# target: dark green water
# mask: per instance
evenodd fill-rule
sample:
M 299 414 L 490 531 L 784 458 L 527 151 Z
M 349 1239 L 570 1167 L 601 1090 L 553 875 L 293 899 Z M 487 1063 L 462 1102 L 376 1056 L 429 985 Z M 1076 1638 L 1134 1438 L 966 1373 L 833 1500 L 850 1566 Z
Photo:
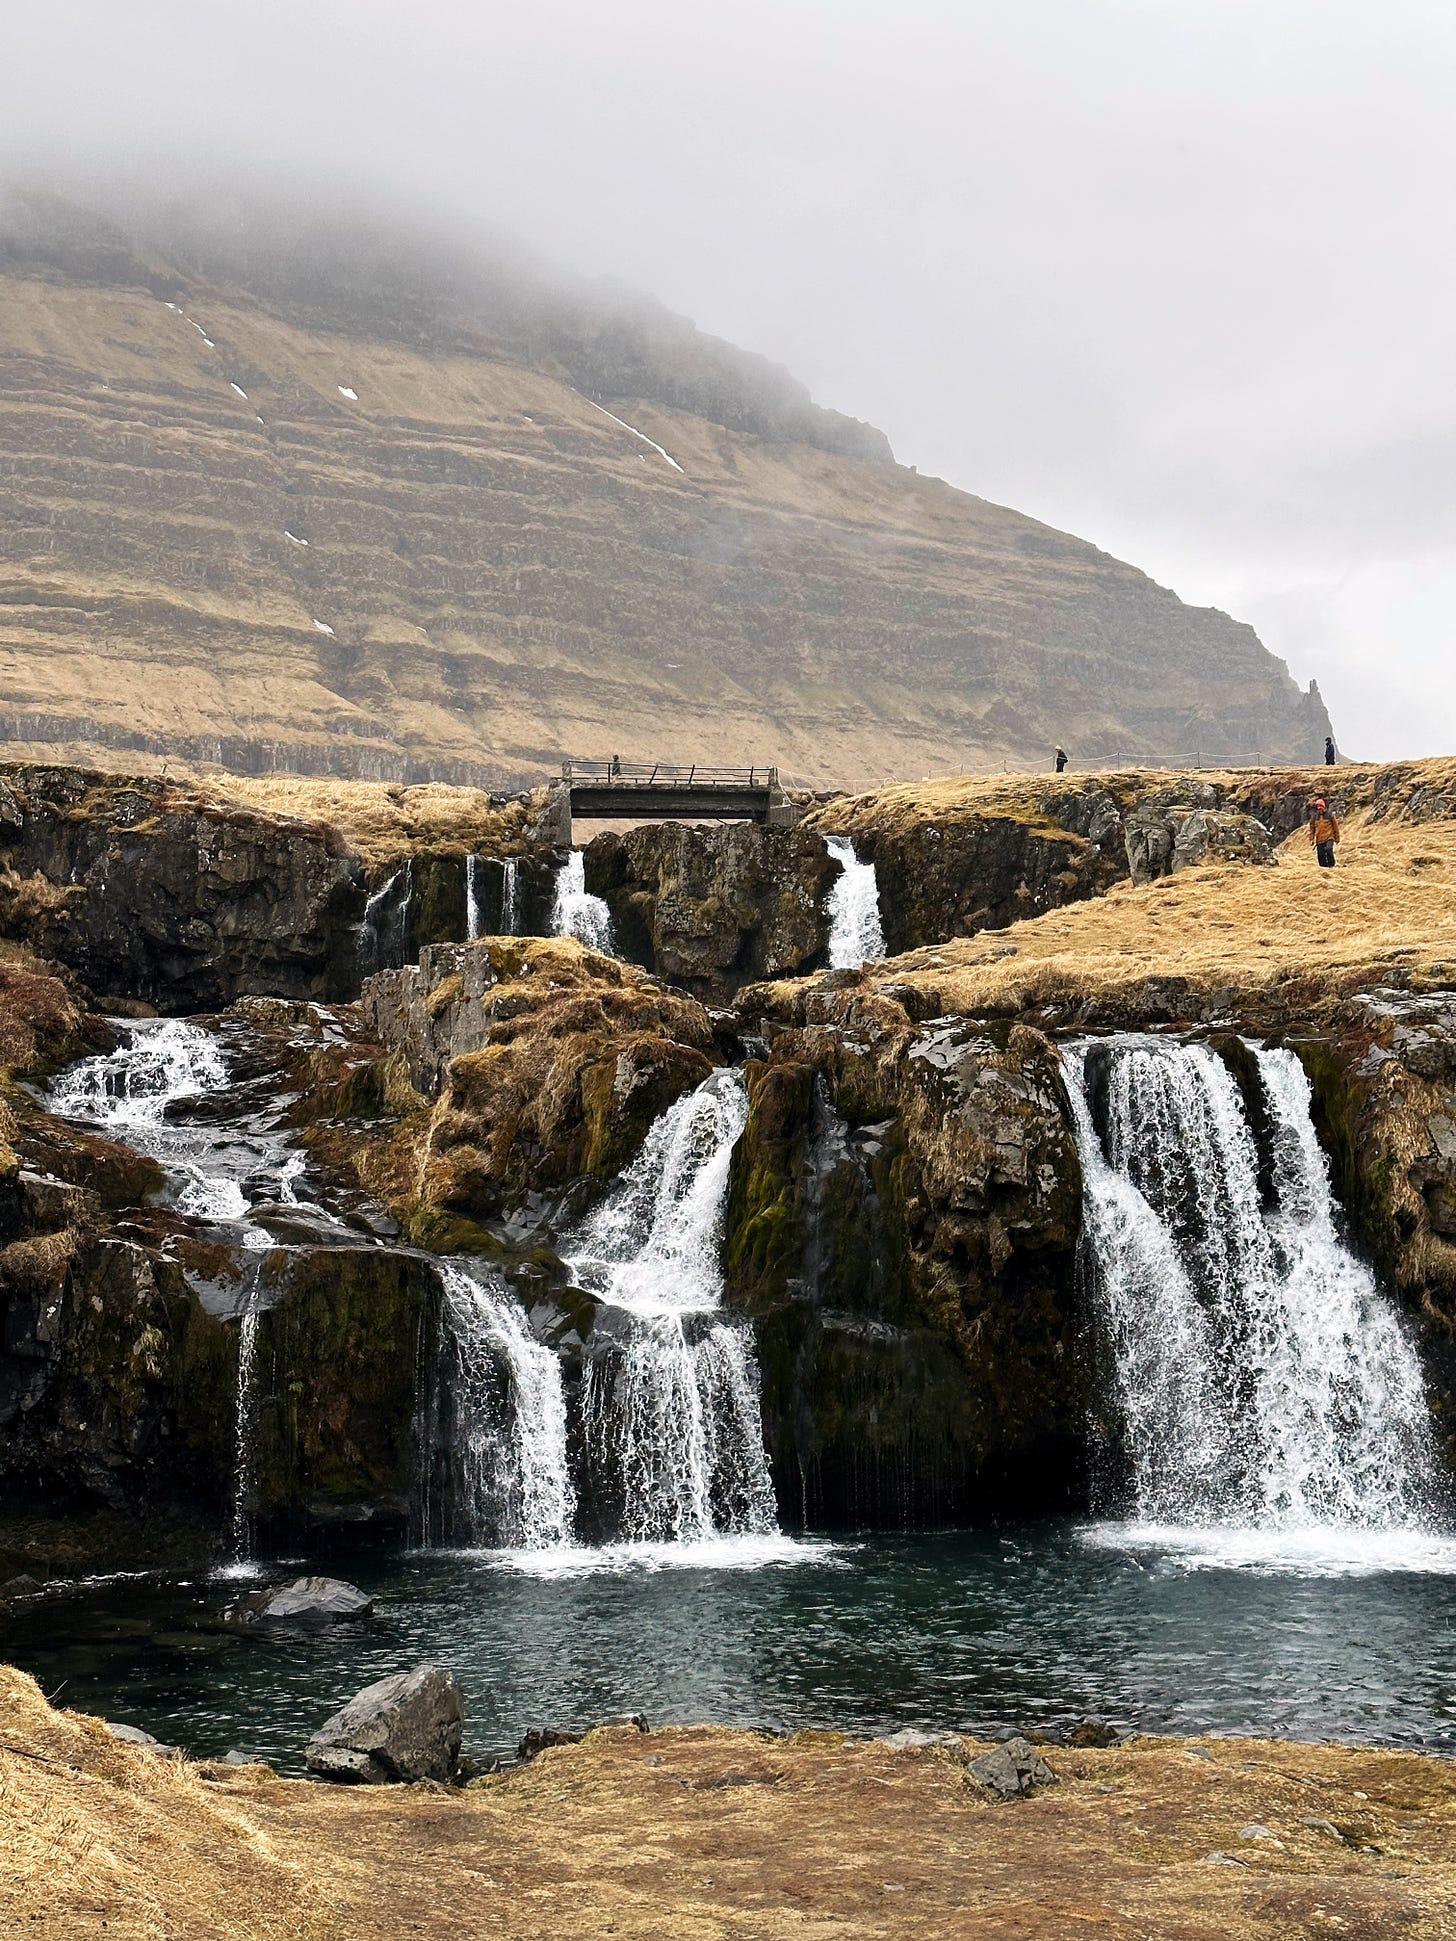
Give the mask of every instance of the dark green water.
M 481 1757 L 508 1752 L 529 1725 L 578 1728 L 611 1713 L 641 1709 L 651 1720 L 880 1731 L 911 1724 L 985 1731 L 1006 1725 L 1054 1727 L 1095 1711 L 1156 1732 L 1241 1732 L 1456 1748 L 1456 1560 L 1451 1543 L 1417 1535 L 1285 1543 L 1212 1531 L 1202 1538 L 1132 1528 L 1089 1534 L 1070 1525 L 1033 1524 L 976 1534 L 722 1548 L 716 1566 L 680 1568 L 684 1552 L 668 1553 L 659 1567 L 578 1552 L 520 1568 L 480 1555 L 414 1555 L 346 1569 L 378 1602 L 374 1622 L 321 1636 L 268 1640 L 223 1631 L 217 1621 L 235 1583 L 108 1582 L 9 1619 L 0 1649 L 67 1704 L 141 1726 L 202 1756 L 239 1748 L 296 1771 L 308 1733 L 365 1682 L 426 1659 L 452 1667 L 467 1691 L 467 1749 Z

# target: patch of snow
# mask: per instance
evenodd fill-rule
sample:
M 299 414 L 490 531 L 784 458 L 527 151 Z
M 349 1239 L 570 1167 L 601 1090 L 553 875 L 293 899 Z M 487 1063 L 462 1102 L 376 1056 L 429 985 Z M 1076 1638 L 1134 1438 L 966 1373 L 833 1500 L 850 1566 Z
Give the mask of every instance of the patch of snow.
M 245 390 L 234 381 L 230 381 L 230 387 L 239 398 L 247 400 L 247 394 Z
M 656 452 L 675 470 L 682 474 L 684 468 L 663 448 L 639 430 L 614 415 L 591 399 L 586 399 L 587 402 L 618 426 L 626 431 Z
M 299 547 L 307 547 L 310 541 L 295 534 L 290 530 L 284 528 L 284 536 L 286 540 Z M 315 622 L 315 626 L 321 623 Z
M 356 391 L 350 387 L 340 385 L 336 387 L 341 396 L 351 401 L 358 402 L 358 395 Z
M 334 636 L 335 630 L 329 625 L 315 618 L 312 622 L 313 627 L 322 634 L 332 637 Z
M 525 422 L 532 424 L 536 422 L 529 414 L 522 414 Z
M 265 421 L 262 416 L 255 413 L 255 421 L 260 425 L 264 425 Z
M 164 300 L 166 306 L 169 310 L 180 314 L 178 310 L 178 306 L 174 303 Z

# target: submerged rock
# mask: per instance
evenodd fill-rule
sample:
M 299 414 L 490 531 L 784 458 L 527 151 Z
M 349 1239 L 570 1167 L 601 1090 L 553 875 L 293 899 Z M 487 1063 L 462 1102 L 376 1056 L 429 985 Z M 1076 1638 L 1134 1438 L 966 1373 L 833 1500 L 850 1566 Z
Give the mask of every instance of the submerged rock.
M 373 1601 L 350 1583 L 325 1577 L 303 1577 L 288 1585 L 256 1591 L 238 1600 L 227 1612 L 227 1622 L 241 1629 L 268 1629 L 277 1628 L 324 1630 L 338 1623 L 363 1620 L 373 1615 Z
M 322 1778 L 347 1783 L 374 1783 L 454 1780 L 458 1769 L 464 1716 L 463 1695 L 451 1672 L 438 1666 L 422 1665 L 368 1685 L 320 1727 L 310 1740 L 304 1757 L 309 1771 Z

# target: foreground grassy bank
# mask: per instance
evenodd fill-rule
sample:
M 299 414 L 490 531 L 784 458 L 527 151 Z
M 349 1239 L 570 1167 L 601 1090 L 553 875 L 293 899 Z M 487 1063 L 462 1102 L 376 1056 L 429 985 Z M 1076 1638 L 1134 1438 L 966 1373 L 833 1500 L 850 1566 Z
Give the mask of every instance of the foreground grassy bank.
M 53 1709 L 25 1675 L 0 1667 L 0 1932 L 33 1936 L 107 1936 L 109 1941 L 388 1941 L 429 1931 L 527 1937 L 868 1937 L 1130 1937 L 1449 1936 L 1456 1928 L 1456 1772 L 1449 1761 L 1413 1754 L 1254 1740 L 1140 1740 L 1117 1750 L 1047 1750 L 1058 1782 L 1027 1799 L 998 1804 L 967 1777 L 963 1746 L 909 1751 L 821 1732 L 784 1739 L 714 1728 L 608 1729 L 460 1793 L 427 1787 L 347 1790 L 276 1778 L 265 1768 L 189 1764 L 118 1744 L 97 1721 Z

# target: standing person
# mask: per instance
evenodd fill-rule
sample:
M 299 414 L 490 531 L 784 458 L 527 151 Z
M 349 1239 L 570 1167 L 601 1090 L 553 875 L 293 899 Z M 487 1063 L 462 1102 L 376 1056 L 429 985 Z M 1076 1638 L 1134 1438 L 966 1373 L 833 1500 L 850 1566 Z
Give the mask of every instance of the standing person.
M 1068 757 L 1064 748 L 1058 745 L 1055 750 L 1055 771 L 1060 775 L 1067 767 Z
M 1337 820 L 1329 810 L 1325 799 L 1319 797 L 1314 803 L 1309 825 L 1310 840 L 1313 844 L 1320 868 L 1333 868 L 1335 864 L 1335 846 L 1341 837 Z
M 1335 747 L 1332 737 L 1327 735 L 1324 746 L 1324 760 L 1326 765 L 1333 766 L 1336 762 L 1336 754 Z

